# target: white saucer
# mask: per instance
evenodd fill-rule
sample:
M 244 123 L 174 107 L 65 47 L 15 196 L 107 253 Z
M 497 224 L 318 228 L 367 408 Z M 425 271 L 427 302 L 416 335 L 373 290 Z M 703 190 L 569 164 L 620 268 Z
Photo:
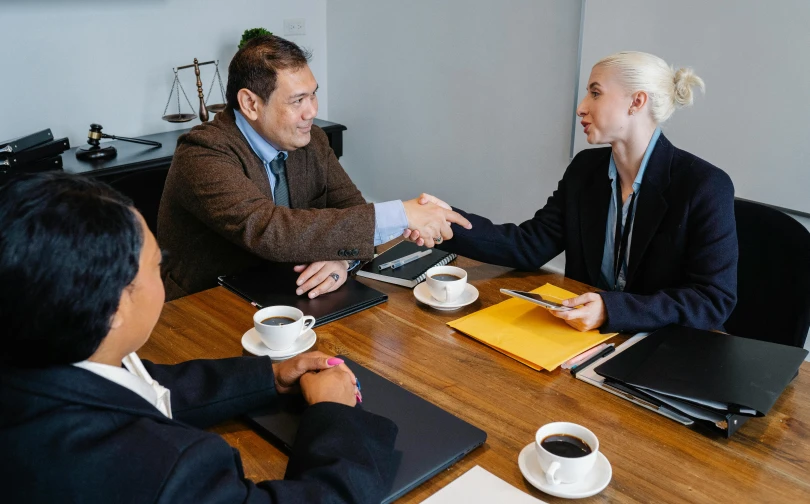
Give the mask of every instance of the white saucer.
M 301 353 L 311 348 L 315 343 L 317 339 L 316 334 L 311 328 L 298 337 L 292 346 L 283 350 L 272 350 L 265 346 L 255 328 L 250 328 L 242 337 L 241 342 L 244 349 L 253 354 L 260 356 L 268 356 L 272 359 L 280 360 L 289 358 Z
M 431 295 L 427 284 L 423 281 L 413 289 L 414 294 L 417 300 L 438 310 L 455 310 L 468 305 L 476 301 L 479 296 L 478 290 L 471 284 L 466 284 L 465 290 L 458 299 L 449 303 L 443 303 L 438 301 Z
M 538 489 L 550 495 L 562 498 L 576 499 L 589 497 L 595 495 L 605 489 L 612 477 L 612 468 L 608 460 L 601 452 L 597 452 L 597 459 L 591 472 L 580 482 L 568 484 L 551 485 L 547 482 L 545 474 L 542 469 L 536 453 L 535 443 L 530 443 L 521 452 L 518 459 L 519 467 L 525 479 Z

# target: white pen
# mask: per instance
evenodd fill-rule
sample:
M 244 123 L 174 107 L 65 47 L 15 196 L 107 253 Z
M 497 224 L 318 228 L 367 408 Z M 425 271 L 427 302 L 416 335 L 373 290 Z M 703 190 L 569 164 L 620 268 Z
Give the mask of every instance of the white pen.
M 385 263 L 379 266 L 379 271 L 390 267 L 393 269 L 397 268 L 426 256 L 432 253 L 432 248 L 424 251 L 414 253 L 396 260 Z

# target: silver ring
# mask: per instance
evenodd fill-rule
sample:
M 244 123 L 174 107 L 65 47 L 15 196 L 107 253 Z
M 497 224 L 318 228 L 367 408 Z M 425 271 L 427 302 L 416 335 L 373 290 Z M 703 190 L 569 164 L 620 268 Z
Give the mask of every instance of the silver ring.
M 439 238 L 434 238 L 434 242 L 437 244 L 438 244 L 442 243 L 443 239 L 442 237 L 437 237 Z
M 333 273 L 329 275 L 331 276 L 331 278 L 336 282 L 340 280 L 340 275 L 337 273 Z

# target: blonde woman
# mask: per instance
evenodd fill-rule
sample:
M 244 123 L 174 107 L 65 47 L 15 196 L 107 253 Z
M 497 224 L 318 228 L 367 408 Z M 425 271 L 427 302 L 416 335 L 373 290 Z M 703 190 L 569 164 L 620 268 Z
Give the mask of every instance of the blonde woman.
M 677 108 L 693 104 L 693 88 L 705 88 L 702 80 L 689 69 L 675 70 L 658 57 L 641 52 L 622 52 L 604 58 L 593 67 L 587 86 L 587 94 L 576 109 L 589 144 L 607 144 L 611 146 L 584 150 L 576 155 L 547 204 L 524 223 L 496 225 L 486 218 L 460 211 L 472 224 L 471 231 L 453 226 L 454 239 L 438 246 L 480 261 L 534 271 L 565 250 L 567 277 L 601 288 L 604 292 L 583 294 L 564 303 L 577 309 L 552 313 L 579 330 L 626 331 L 647 331 L 674 324 L 710 329 L 721 328 L 736 303 L 737 243 L 733 206 L 734 188 L 727 174 L 705 161 L 672 145 L 659 128 Z M 422 201 L 444 203 L 429 195 L 423 195 Z M 418 241 L 419 235 L 406 231 L 406 237 Z

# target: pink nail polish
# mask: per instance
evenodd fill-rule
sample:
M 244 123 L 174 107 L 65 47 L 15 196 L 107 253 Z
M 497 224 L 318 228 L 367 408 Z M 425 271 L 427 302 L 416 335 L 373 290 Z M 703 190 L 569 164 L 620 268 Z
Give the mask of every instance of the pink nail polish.
M 360 403 L 364 402 L 362 401 L 362 397 L 358 394 L 356 394 L 356 398 L 359 403 Z
M 344 363 L 345 362 L 341 359 L 336 357 L 332 357 L 327 360 L 327 364 L 330 366 L 336 366 Z

